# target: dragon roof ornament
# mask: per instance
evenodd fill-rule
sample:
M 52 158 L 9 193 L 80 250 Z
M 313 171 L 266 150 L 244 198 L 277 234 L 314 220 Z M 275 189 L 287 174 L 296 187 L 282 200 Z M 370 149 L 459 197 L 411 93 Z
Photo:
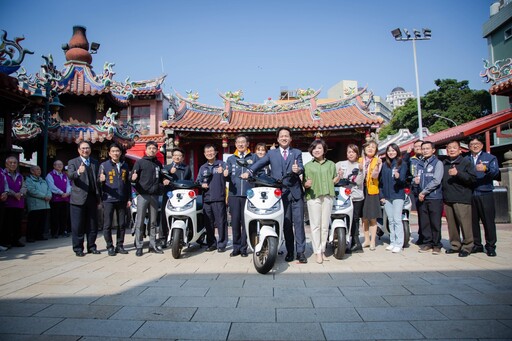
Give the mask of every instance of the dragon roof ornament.
M 483 79 L 484 82 L 493 84 L 500 83 L 501 80 L 505 80 L 512 76 L 512 58 L 507 58 L 505 59 L 497 60 L 492 64 L 487 60 L 483 59 L 485 70 L 479 74 Z
M 2 30 L 0 46 L 0 72 L 8 75 L 13 73 L 17 71 L 20 67 L 24 59 L 26 54 L 34 54 L 34 52 L 23 48 L 19 43 L 25 39 L 24 37 L 17 37 L 13 40 L 7 39 L 7 32 L 4 30 Z
M 188 98 L 185 98 L 182 96 L 175 90 L 176 97 L 181 101 L 186 103 L 189 108 L 208 113 L 217 114 L 218 114 L 222 113 L 223 109 L 222 108 L 198 103 Z M 192 94 L 192 90 L 188 90 L 191 92 Z M 197 91 L 196 94 L 198 94 Z M 189 93 L 188 91 L 187 94 Z

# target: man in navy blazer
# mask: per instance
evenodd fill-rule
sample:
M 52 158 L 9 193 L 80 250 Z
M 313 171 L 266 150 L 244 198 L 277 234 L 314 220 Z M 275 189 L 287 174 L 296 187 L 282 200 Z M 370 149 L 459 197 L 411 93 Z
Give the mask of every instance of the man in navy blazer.
M 86 141 L 81 141 L 78 146 L 79 157 L 69 160 L 68 165 L 68 175 L 72 182 L 72 187 L 70 199 L 70 211 L 72 235 L 72 242 L 73 250 L 78 257 L 84 257 L 84 235 L 87 236 L 87 247 L 88 253 L 96 254 L 100 254 L 96 247 L 97 227 L 97 206 L 100 201 L 99 190 L 97 182 L 99 165 L 97 160 L 90 157 L 91 151 L 91 145 Z
M 249 168 L 249 172 L 255 174 L 261 169 L 268 165 L 271 167 L 271 176 L 276 179 L 281 179 L 286 175 L 291 173 L 291 176 L 287 178 L 283 181 L 283 190 L 282 197 L 285 215 L 284 220 L 284 234 L 287 251 L 285 261 L 290 262 L 294 260 L 294 240 L 296 245 L 297 258 L 300 263 L 307 263 L 307 259 L 305 253 L 306 240 L 304 226 L 304 194 L 302 184 L 299 176 L 304 170 L 301 150 L 289 147 L 292 141 L 291 134 L 291 129 L 287 127 L 282 127 L 277 129 L 277 140 L 280 147 L 270 151 Z M 240 177 L 247 178 L 250 174 L 244 173 Z

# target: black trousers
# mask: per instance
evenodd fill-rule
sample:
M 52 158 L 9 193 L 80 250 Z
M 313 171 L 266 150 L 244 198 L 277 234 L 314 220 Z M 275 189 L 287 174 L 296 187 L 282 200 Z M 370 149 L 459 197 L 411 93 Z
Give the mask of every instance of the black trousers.
M 14 244 L 18 242 L 21 237 L 21 222 L 24 215 L 24 208 L 17 208 L 5 207 L 4 214 L 4 223 L 1 229 L 0 244 L 6 246 Z
M 115 212 L 118 224 L 116 236 L 116 247 L 123 247 L 124 243 L 126 227 L 127 202 L 103 202 L 103 233 L 106 244 L 107 249 L 113 248 L 112 230 L 112 226 L 113 216 Z
M 26 237 L 27 241 L 30 240 L 42 240 L 44 236 L 44 228 L 47 216 L 49 209 L 42 209 L 40 210 L 35 210 L 28 212 L 27 226 Z
M 233 251 L 247 252 L 247 236 L 245 228 L 244 219 L 244 214 L 246 199 L 246 197 L 234 196 L 229 196 L 228 200 L 231 217 L 231 223 L 233 243 Z
M 84 251 L 84 241 L 87 236 L 87 250 L 89 251 L 96 250 L 97 226 L 97 203 L 94 194 L 90 194 L 87 199 L 84 205 L 70 205 L 71 228 L 72 232 L 72 246 L 74 252 Z
M 360 223 L 360 219 L 362 215 L 363 206 L 364 204 L 364 200 L 360 200 L 358 201 L 353 201 L 353 218 L 351 223 L 351 227 L 350 236 L 356 239 L 359 235 Z
M 424 245 L 429 245 L 433 247 L 440 248 L 442 247 L 441 240 L 441 223 L 443 207 L 443 199 L 428 199 L 419 203 L 418 210 L 418 214 L 420 217 L 421 230 L 422 230 L 424 237 Z
M 69 230 L 68 222 L 69 220 L 69 202 L 50 202 L 51 212 L 51 235 L 54 237 L 61 235 L 65 232 Z
M 227 219 L 226 206 L 224 201 L 220 201 L 216 202 L 206 202 L 203 204 L 204 224 L 206 229 L 207 245 L 211 246 L 216 244 L 218 248 L 225 248 L 227 244 L 228 239 L 227 232 Z M 216 226 L 218 230 L 218 238 L 216 241 L 214 229 Z
M 415 205 L 418 215 L 418 239 L 420 242 L 424 241 L 424 236 L 422 230 L 421 220 L 419 212 L 419 208 L 418 208 L 421 203 L 420 202 L 417 195 L 412 194 L 412 190 L 411 193 L 411 199 L 414 200 Z
M 482 245 L 482 241 L 480 225 L 481 220 L 484 228 L 485 242 L 485 248 L 488 250 L 495 250 L 497 240 L 495 220 L 495 211 L 494 198 L 492 192 L 479 195 L 474 195 L 472 198 L 472 226 L 474 241 L 474 245 L 478 247 Z

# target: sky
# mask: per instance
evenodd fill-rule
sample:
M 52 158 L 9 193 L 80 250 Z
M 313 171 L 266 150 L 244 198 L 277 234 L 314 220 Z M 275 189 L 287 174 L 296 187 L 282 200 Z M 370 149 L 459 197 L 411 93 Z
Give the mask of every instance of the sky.
M 277 99 L 282 88 L 293 90 L 300 88 L 323 89 L 318 98 L 326 98 L 328 89 L 342 80 L 357 80 L 360 87 L 365 85 L 377 95 L 385 97 L 397 86 L 416 93 L 412 42 L 396 42 L 390 32 L 395 28 L 420 29 L 431 28 L 432 40 L 416 42 L 421 96 L 435 88 L 434 80 L 450 78 L 469 81 L 471 89 L 489 89 L 478 74 L 483 70 L 483 59 L 488 59 L 487 41 L 482 36 L 482 26 L 489 18 L 489 10 L 492 0 L 308 0 L 262 0 L 254 1 L 192 0 L 98 1 L 53 0 L 39 1 L 0 1 L 0 29 L 6 30 L 8 39 L 25 36 L 22 47 L 34 51 L 34 55 L 27 55 L 23 64 L 29 74 L 36 73 L 43 62 L 42 55 L 52 54 L 57 67 L 63 70 L 65 59 L 61 45 L 70 41 L 73 25 L 86 26 L 88 41 L 102 44 L 97 54 L 93 55 L 93 71 L 101 73 L 104 62 L 114 62 L 114 80 L 123 82 L 129 77 L 131 81 L 148 80 L 167 74 L 163 92 L 185 95 L 188 90 L 199 93 L 199 102 L 215 106 L 223 106 L 218 94 L 243 89 L 245 101 L 261 103 L 269 98 Z

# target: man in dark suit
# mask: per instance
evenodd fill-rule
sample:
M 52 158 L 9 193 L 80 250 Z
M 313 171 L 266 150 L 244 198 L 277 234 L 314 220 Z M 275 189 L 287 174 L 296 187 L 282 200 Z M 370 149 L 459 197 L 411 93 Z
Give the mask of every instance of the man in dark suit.
M 280 147 L 270 151 L 249 168 L 249 172 L 256 174 L 259 170 L 268 165 L 271 167 L 271 176 L 276 179 L 282 179 L 286 174 L 292 174 L 283 181 L 283 190 L 282 197 L 285 215 L 284 220 L 284 234 L 287 251 L 285 261 L 290 262 L 294 260 L 294 250 L 296 246 L 297 258 L 300 263 L 307 263 L 307 259 L 305 253 L 306 240 L 304 226 L 304 194 L 302 184 L 299 176 L 304 170 L 301 150 L 289 147 L 292 141 L 290 128 L 286 127 L 282 127 L 277 129 L 277 140 Z M 245 180 L 250 174 L 245 173 L 240 176 Z
M 87 238 L 87 247 L 88 253 L 96 254 L 100 254 L 96 247 L 97 227 L 97 206 L 100 200 L 98 185 L 96 181 L 98 177 L 98 161 L 90 157 L 91 151 L 91 145 L 86 141 L 81 141 L 78 146 L 79 157 L 72 159 L 68 162 L 68 175 L 72 182 L 72 187 L 70 199 L 70 211 L 72 235 L 72 242 L 73 250 L 78 257 L 84 257 L 84 234 Z

